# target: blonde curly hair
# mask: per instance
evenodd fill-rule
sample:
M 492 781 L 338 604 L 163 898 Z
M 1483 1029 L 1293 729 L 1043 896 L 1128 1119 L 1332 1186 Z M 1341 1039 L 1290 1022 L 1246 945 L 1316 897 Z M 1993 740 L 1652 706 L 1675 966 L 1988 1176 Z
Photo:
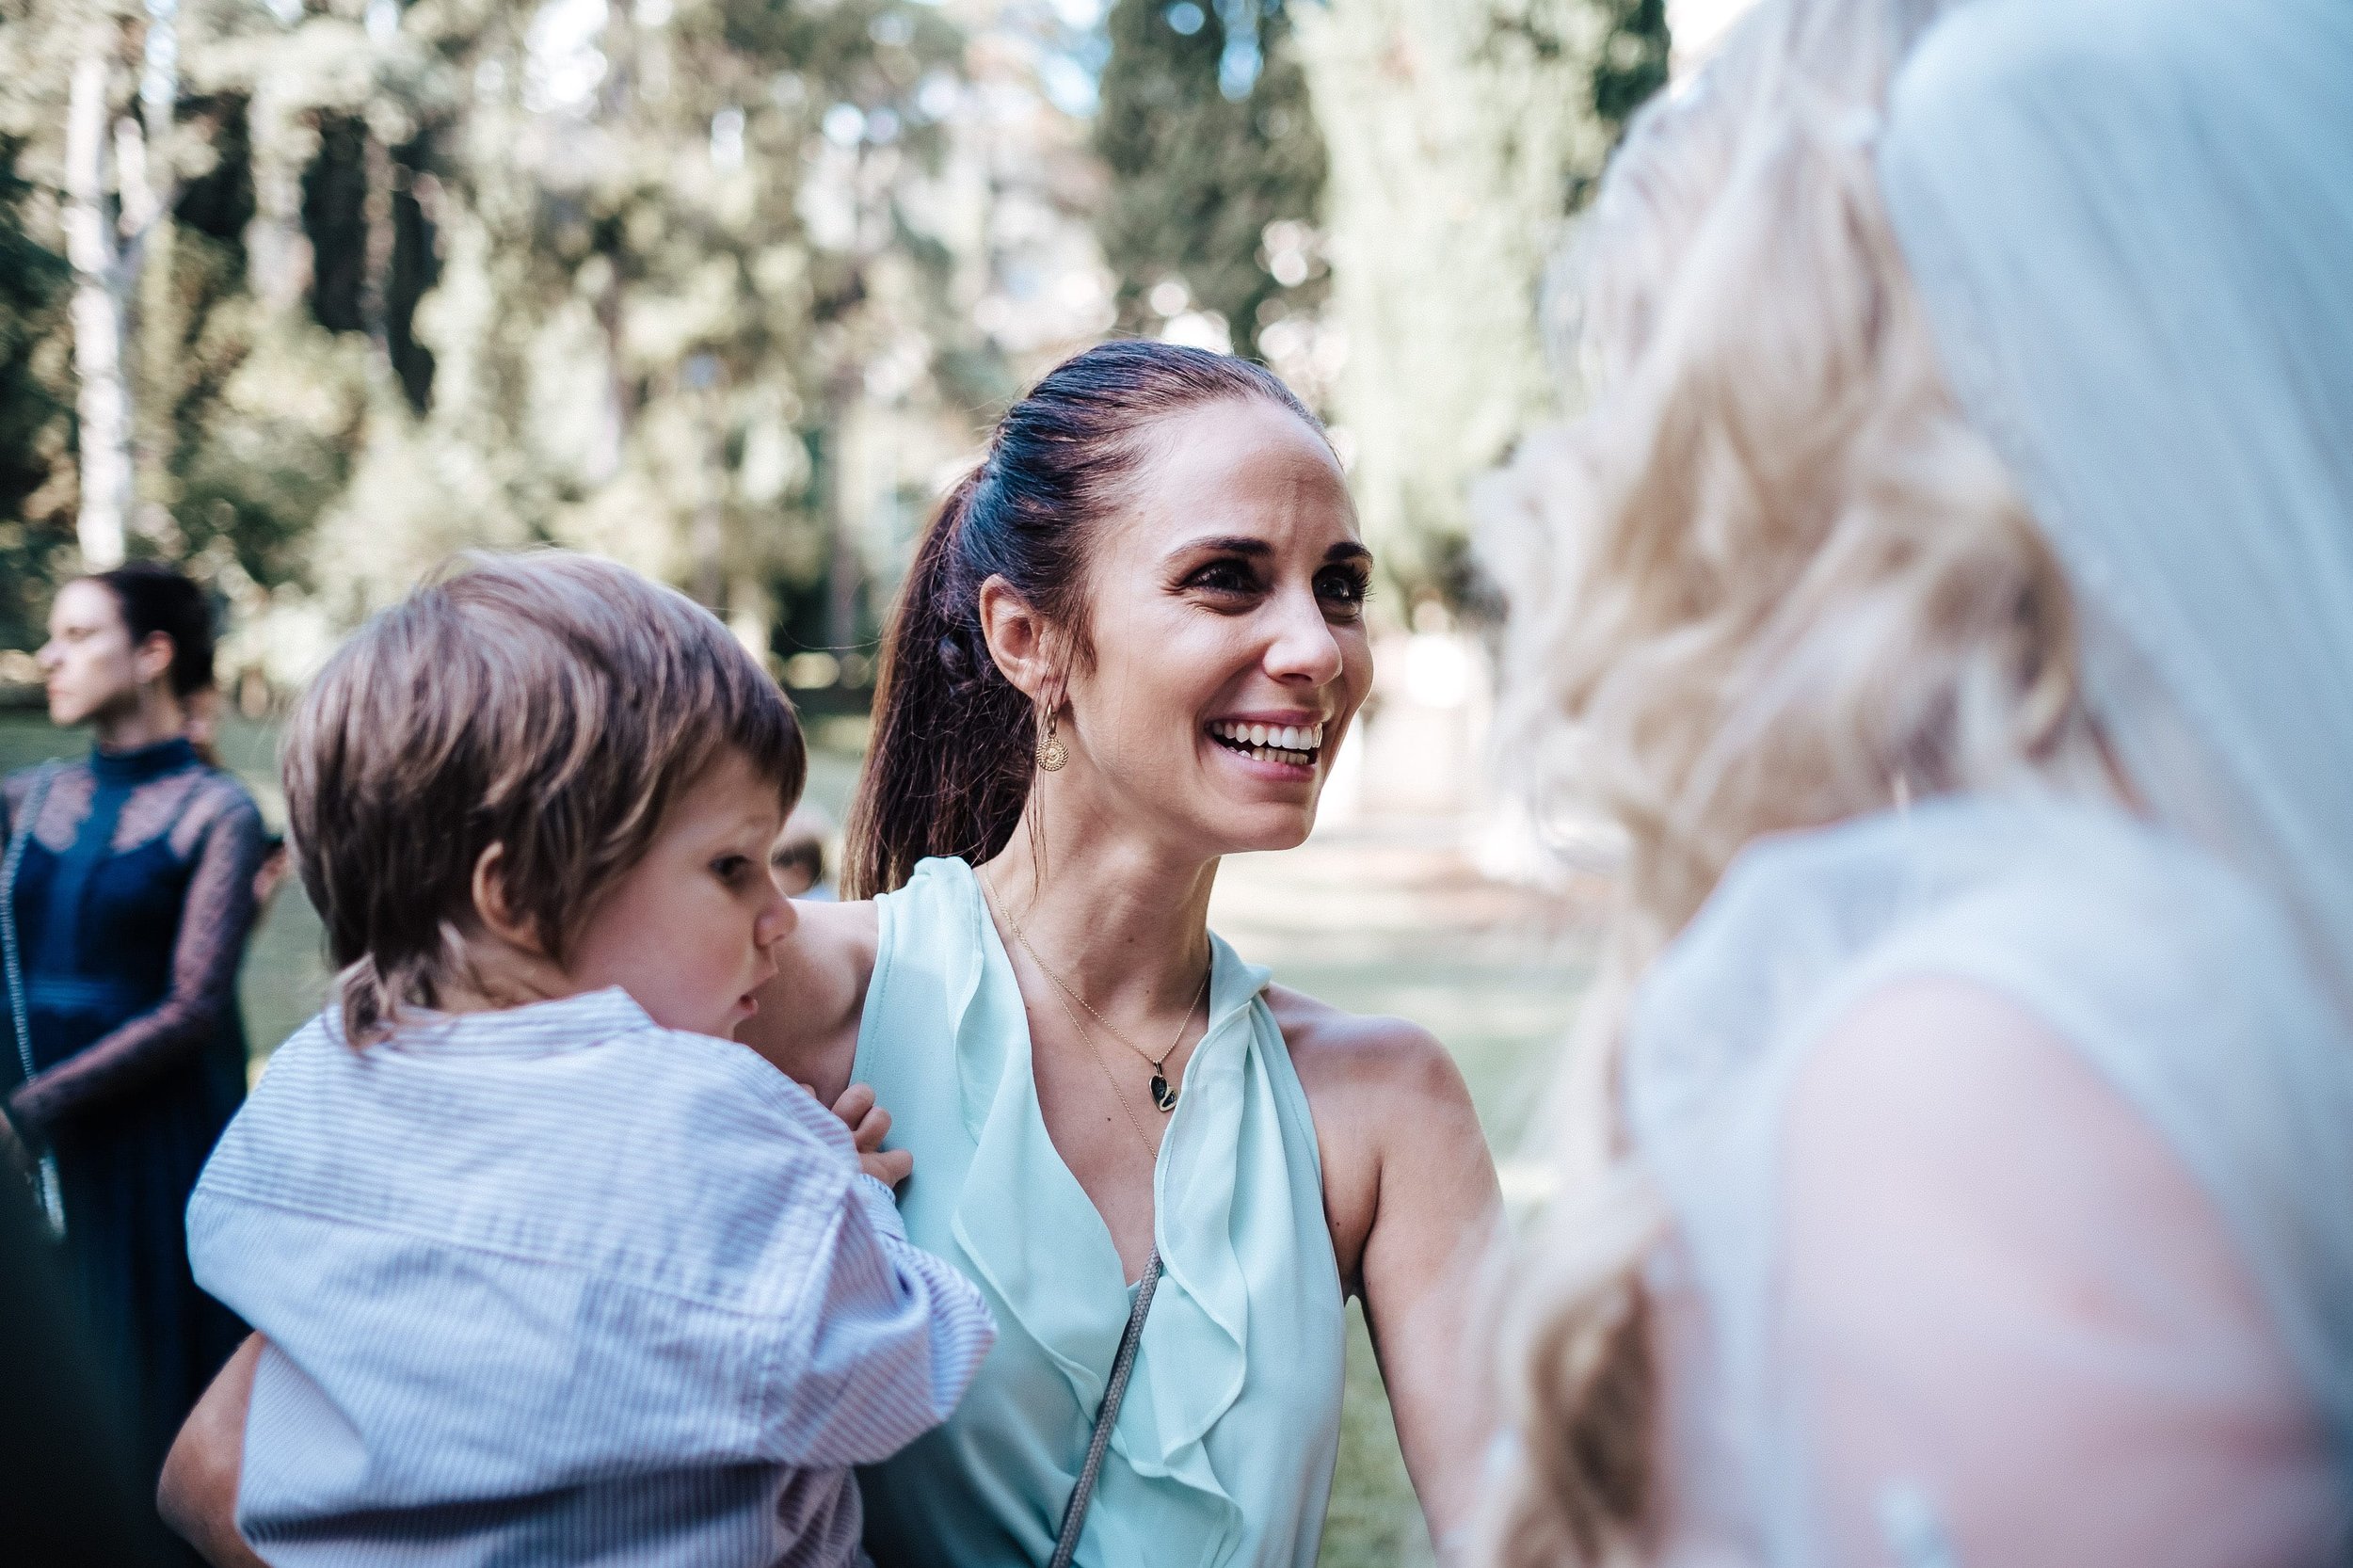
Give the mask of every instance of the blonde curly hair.
M 1693 82 L 1638 117 L 1578 236 L 1572 273 L 1581 314 L 1578 365 L 1597 401 L 1579 423 L 1532 442 L 1481 497 L 1489 568 L 1512 591 L 1501 724 L 1544 818 L 1597 812 L 1622 829 L 1625 853 L 1609 954 L 1565 1061 L 1549 1127 L 1563 1188 L 1521 1253 L 1504 1305 L 1505 1405 L 1517 1428 L 1513 1471 L 1486 1522 L 1483 1560 L 1510 1566 L 1612 1560 L 1641 1550 L 1655 1524 L 1655 1384 L 1641 1270 L 1664 1232 L 1663 1205 L 1624 1158 L 1613 1065 L 1621 1005 L 1643 968 L 1693 915 L 1743 846 L 1764 834 L 1824 825 L 1920 796 L 1988 787 L 2025 772 L 2097 777 L 2100 753 L 2079 694 L 2074 615 L 2059 566 L 1990 445 L 1960 417 L 1882 206 L 1870 147 L 1895 63 L 1948 0 L 1765 0 Z

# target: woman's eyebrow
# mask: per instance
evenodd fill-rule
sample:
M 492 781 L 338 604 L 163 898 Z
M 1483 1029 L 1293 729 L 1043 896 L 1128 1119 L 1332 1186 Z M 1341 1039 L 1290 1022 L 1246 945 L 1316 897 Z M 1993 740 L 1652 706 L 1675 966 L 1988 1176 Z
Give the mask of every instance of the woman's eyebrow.
M 1171 552 L 1180 554 L 1197 552 L 1239 554 L 1254 558 L 1263 558 L 1273 553 L 1273 546 L 1263 539 L 1243 536 L 1205 536 L 1188 541 Z M 1356 541 L 1344 540 L 1333 544 L 1324 553 L 1323 560 L 1327 564 L 1348 561 L 1371 561 L 1373 557 L 1369 548 Z
M 1244 536 L 1209 536 L 1190 540 L 1179 546 L 1172 553 L 1188 553 L 1195 552 L 1240 554 L 1256 558 L 1268 556 L 1273 553 L 1273 547 L 1264 539 Z

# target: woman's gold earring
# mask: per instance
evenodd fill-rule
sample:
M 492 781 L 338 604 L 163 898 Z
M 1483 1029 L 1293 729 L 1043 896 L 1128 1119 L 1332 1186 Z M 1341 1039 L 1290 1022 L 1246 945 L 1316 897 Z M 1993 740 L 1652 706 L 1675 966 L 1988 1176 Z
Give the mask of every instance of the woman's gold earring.
M 1056 735 L 1057 726 L 1055 715 L 1050 712 L 1047 714 L 1044 731 L 1037 747 L 1035 759 L 1038 767 L 1047 772 L 1060 771 L 1067 762 L 1067 752 Z

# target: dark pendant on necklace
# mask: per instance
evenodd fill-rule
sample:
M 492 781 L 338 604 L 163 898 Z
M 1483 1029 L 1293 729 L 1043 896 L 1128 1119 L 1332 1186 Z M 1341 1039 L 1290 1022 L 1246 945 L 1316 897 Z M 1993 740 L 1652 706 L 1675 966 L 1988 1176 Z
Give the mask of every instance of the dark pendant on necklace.
M 1177 1094 L 1161 1072 L 1156 1070 L 1150 1081 L 1150 1089 L 1155 1105 L 1162 1114 L 1172 1113 L 1177 1102 Z

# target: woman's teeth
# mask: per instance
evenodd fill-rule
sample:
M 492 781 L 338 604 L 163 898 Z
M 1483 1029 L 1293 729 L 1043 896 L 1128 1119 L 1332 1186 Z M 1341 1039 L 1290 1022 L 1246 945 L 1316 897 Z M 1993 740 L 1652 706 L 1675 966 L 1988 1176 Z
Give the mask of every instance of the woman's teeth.
M 1304 726 L 1286 726 L 1221 721 L 1209 727 L 1212 737 L 1222 744 L 1262 760 L 1273 760 L 1312 767 L 1322 742 L 1323 728 L 1321 722 Z

